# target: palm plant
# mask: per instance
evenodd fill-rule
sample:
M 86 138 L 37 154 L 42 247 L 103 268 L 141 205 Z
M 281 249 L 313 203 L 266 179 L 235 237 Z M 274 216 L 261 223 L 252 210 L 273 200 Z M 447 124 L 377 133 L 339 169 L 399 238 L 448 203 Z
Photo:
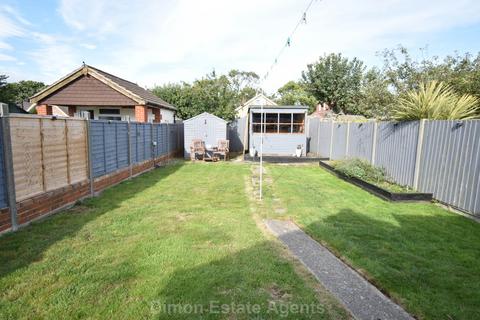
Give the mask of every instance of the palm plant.
M 405 96 L 399 99 L 399 104 L 394 108 L 392 117 L 396 120 L 402 121 L 423 119 L 446 120 L 463 119 L 463 120 L 480 118 L 479 100 L 472 95 L 466 94 L 461 96 L 457 95 L 451 87 L 442 82 L 432 81 L 427 83 L 422 84 L 418 91 L 412 90 L 407 92 Z

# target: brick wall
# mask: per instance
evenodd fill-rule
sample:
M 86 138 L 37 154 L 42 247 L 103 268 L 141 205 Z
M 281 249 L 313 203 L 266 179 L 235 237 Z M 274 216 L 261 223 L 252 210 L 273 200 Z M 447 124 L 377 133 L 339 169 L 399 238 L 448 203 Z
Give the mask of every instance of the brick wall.
M 50 105 L 43 104 L 36 106 L 36 110 L 38 115 L 44 115 L 44 116 L 48 115 L 52 115 L 52 106 Z
M 23 226 L 37 219 L 51 214 L 60 209 L 73 204 L 77 201 L 86 197 L 90 196 L 90 182 L 87 180 L 78 183 L 43 193 L 39 195 L 17 202 L 17 213 L 19 226 Z M 117 184 L 130 177 L 130 170 L 128 167 L 107 175 L 94 179 L 94 191 L 98 192 Z M 178 152 L 171 153 L 133 166 L 132 171 L 132 175 L 138 175 L 153 169 L 156 165 L 164 163 L 173 158 Z M 0 209 L 0 233 L 7 231 L 11 228 L 10 212 L 8 208 Z
M 17 207 L 18 223 L 21 225 L 29 222 L 33 220 L 65 206 L 73 203 L 80 199 L 89 195 L 89 181 L 84 181 L 78 183 L 47 192 L 31 198 L 22 201 L 17 203 Z
M 89 181 L 83 181 L 51 191 L 43 193 L 33 197 L 17 202 L 17 217 L 19 225 L 24 225 L 34 220 L 51 213 L 75 202 L 89 195 Z M 9 208 L 4 208 L 0 210 L 0 232 L 5 231 L 11 228 L 10 213 Z
M 11 228 L 11 226 L 10 213 L 8 208 L 4 208 L 0 210 L 0 232 L 6 231 L 7 230 Z
M 94 180 L 94 191 L 98 192 L 110 186 L 117 184 L 126 179 L 129 178 L 130 173 L 130 169 L 127 167 L 95 179 Z M 171 159 L 178 155 L 178 152 L 171 152 L 173 153 L 156 158 L 153 160 L 148 160 L 142 163 L 137 164 L 132 167 L 132 175 L 135 176 L 148 171 L 154 169 L 156 165 L 164 164 L 170 159 Z
M 140 105 L 136 105 L 135 108 L 135 117 L 137 122 L 141 122 L 145 123 L 148 122 L 148 110 L 147 106 Z

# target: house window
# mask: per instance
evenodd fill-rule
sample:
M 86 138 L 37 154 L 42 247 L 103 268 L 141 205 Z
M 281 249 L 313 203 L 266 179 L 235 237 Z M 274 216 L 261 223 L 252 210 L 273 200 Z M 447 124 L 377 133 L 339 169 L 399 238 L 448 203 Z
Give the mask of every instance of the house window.
M 121 121 L 121 117 L 119 116 L 99 116 L 99 119 L 102 120 L 110 120 Z
M 252 113 L 252 129 L 253 133 L 260 133 L 263 125 L 264 133 L 279 133 L 283 134 L 298 133 L 304 133 L 305 127 L 305 113 L 265 113 L 263 120 L 260 113 Z
M 103 108 L 99 109 L 99 119 L 102 120 L 113 120 L 120 121 L 121 119 L 120 113 L 120 109 L 106 108 Z
M 120 109 L 110 109 L 112 108 L 107 109 L 101 108 L 103 109 L 99 109 L 99 114 L 103 114 L 114 115 L 112 114 L 120 115 Z

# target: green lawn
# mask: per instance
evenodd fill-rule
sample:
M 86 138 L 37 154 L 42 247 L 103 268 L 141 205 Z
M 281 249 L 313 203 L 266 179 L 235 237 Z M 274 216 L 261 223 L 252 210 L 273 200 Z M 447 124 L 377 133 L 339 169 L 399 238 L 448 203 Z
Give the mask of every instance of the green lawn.
M 326 245 L 394 298 L 405 306 L 408 311 L 420 318 L 431 319 L 480 319 L 480 225 L 464 217 L 447 211 L 433 204 L 407 203 L 392 203 L 384 201 L 360 189 L 337 178 L 317 166 L 305 166 L 289 167 L 272 165 L 268 167 L 270 183 L 265 202 L 278 206 L 284 206 L 284 217 L 291 217 L 313 237 Z M 270 216 L 280 216 L 270 209 Z
M 140 319 L 145 318 L 214 318 L 241 319 L 254 317 L 238 308 L 259 304 L 260 318 L 278 319 L 278 312 L 284 312 L 292 306 L 314 305 L 309 312 L 300 313 L 290 308 L 289 318 L 341 319 L 347 317 L 344 310 L 296 264 L 286 256 L 282 248 L 258 227 L 253 212 L 256 208 L 245 192 L 245 181 L 249 181 L 250 166 L 224 163 L 206 164 L 188 164 L 179 163 L 146 174 L 107 190 L 99 197 L 90 199 L 68 211 L 58 214 L 15 233 L 0 237 L 0 319 L 76 318 Z M 166 311 L 165 304 L 184 305 L 180 309 Z M 224 303 L 232 311 L 216 309 Z M 189 304 L 197 310 L 193 315 Z

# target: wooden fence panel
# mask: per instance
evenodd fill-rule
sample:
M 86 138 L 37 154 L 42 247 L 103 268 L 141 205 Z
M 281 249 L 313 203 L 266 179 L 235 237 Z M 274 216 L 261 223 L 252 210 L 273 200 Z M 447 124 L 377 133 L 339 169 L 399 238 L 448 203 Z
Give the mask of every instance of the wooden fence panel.
M 43 154 L 43 164 L 45 187 L 46 191 L 54 190 L 61 187 L 68 185 L 67 151 L 66 130 L 65 121 L 45 119 L 41 119 L 42 142 Z
M 88 179 L 88 155 L 87 134 L 86 121 L 78 120 L 67 120 L 67 131 L 68 153 L 68 163 L 70 184 L 80 182 Z
M 10 118 L 10 125 L 12 150 L 14 174 L 16 197 L 18 201 L 40 193 L 44 191 L 43 179 L 42 158 L 42 146 L 40 130 L 40 119 L 36 118 Z
M 88 153 L 86 120 L 70 119 L 55 120 L 44 118 L 11 117 L 10 120 L 12 149 L 14 168 L 15 188 L 18 201 L 37 195 L 43 192 L 53 190 L 88 179 Z

